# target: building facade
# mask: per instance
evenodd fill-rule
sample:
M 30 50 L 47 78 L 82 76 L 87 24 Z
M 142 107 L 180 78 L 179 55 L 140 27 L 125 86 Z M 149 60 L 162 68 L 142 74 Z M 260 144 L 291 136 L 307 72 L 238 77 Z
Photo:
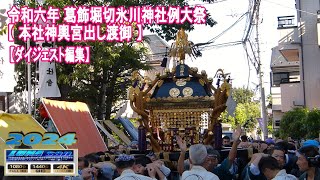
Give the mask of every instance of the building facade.
M 163 74 L 165 69 L 170 60 L 167 56 L 167 62 L 163 63 L 162 63 L 164 59 L 169 52 L 170 47 L 168 43 L 156 34 L 151 34 L 153 35 L 145 35 L 145 37 L 146 43 L 143 44 L 147 47 L 148 51 L 146 58 L 146 63 L 152 68 L 148 71 L 141 71 L 140 73 L 145 76 L 147 76 L 152 80 L 156 79 L 156 74 L 158 73 Z M 164 64 L 163 65 L 163 66 L 160 65 Z
M 160 73 L 161 75 L 165 72 L 165 67 L 162 67 L 167 65 L 167 63 L 163 64 L 163 61 L 166 56 L 166 53 L 168 53 L 170 47 L 167 42 L 157 35 L 156 34 L 153 34 L 149 35 L 144 35 L 145 41 L 143 44 L 147 49 L 147 54 L 145 58 L 145 63 L 151 67 L 151 69 L 147 71 L 141 70 L 140 73 L 141 75 L 146 76 L 153 80 L 155 79 L 157 74 Z M 132 110 L 129 100 L 126 100 L 116 114 L 115 119 L 118 119 L 119 117 L 126 118 L 137 118 L 138 114 Z M 167 61 L 169 62 L 169 57 Z
M 272 49 L 271 66 L 271 85 L 272 105 L 272 109 L 274 129 L 278 129 L 280 125 L 280 121 L 284 113 L 295 107 L 306 107 L 310 109 L 316 108 L 320 108 L 320 26 L 320 0 L 310 0 L 306 1 L 300 0 L 296 0 L 297 15 L 278 17 L 278 29 L 280 36 L 277 46 Z

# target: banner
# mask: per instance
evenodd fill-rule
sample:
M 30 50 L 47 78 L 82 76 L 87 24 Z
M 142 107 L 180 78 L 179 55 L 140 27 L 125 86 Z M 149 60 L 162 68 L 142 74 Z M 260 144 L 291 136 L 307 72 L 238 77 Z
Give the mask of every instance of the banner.
M 264 130 L 264 126 L 265 124 L 263 120 L 263 118 L 256 118 L 263 133 L 265 134 Z
M 226 104 L 227 108 L 228 116 L 235 117 L 235 112 L 237 105 L 236 101 L 233 99 L 232 95 L 231 95 L 228 97 Z M 233 92 L 231 91 L 230 91 L 230 94 Z
M 48 97 L 61 97 L 60 91 L 57 84 L 56 70 L 54 62 L 45 62 L 39 61 L 39 91 L 37 95 L 37 98 Z

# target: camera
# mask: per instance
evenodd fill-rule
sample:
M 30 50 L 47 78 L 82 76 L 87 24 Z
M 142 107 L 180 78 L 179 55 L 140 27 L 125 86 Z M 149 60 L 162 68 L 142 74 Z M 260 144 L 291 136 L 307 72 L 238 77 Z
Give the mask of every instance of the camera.
M 320 167 L 320 155 L 318 155 L 314 157 L 309 157 L 308 159 L 310 163 L 313 167 Z

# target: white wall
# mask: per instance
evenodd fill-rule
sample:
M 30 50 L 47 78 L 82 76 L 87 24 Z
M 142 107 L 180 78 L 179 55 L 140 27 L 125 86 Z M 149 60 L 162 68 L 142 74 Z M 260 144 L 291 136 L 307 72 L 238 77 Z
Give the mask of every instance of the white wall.
M 271 87 L 272 101 L 272 110 L 281 110 L 281 88 L 279 87 Z
M 319 4 L 319 0 L 301 0 L 301 5 L 300 9 L 311 13 L 302 13 L 301 16 L 302 22 L 305 26 L 305 32 L 302 36 L 302 40 L 303 58 L 304 66 L 303 68 L 304 72 L 305 88 L 306 106 L 310 108 L 320 108 L 320 50 L 317 40 L 317 17 L 316 15 L 318 10 L 320 9 Z
M 286 84 L 282 84 L 280 85 L 281 89 L 281 110 L 282 112 L 286 112 L 292 109 L 294 106 L 303 104 L 302 89 L 300 83 L 288 83 Z

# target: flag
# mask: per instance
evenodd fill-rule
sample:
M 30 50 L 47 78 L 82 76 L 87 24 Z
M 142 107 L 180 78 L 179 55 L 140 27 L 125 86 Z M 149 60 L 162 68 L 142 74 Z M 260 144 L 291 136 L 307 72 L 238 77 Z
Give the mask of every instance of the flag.
M 236 101 L 233 99 L 232 95 L 230 95 L 228 98 L 226 103 L 227 107 L 228 116 L 234 117 L 235 115 L 234 113 L 236 109 L 237 105 Z M 230 93 L 231 94 L 231 90 Z
M 78 153 L 80 157 L 82 157 L 88 154 L 101 151 L 103 152 L 107 151 L 107 147 L 91 115 L 89 108 L 86 103 L 78 102 L 71 102 L 51 100 L 46 99 L 42 97 L 42 102 L 52 121 L 60 135 L 61 135 L 71 132 L 77 133 L 76 134 L 77 143 L 67 147 L 70 149 L 78 149 Z
M 265 134 L 265 132 L 264 128 L 265 124 L 263 118 L 257 118 L 257 120 L 261 129 L 264 134 Z
M 60 91 L 57 84 L 56 70 L 54 62 L 45 62 L 39 61 L 39 90 L 37 96 L 37 98 L 48 97 L 61 97 Z

